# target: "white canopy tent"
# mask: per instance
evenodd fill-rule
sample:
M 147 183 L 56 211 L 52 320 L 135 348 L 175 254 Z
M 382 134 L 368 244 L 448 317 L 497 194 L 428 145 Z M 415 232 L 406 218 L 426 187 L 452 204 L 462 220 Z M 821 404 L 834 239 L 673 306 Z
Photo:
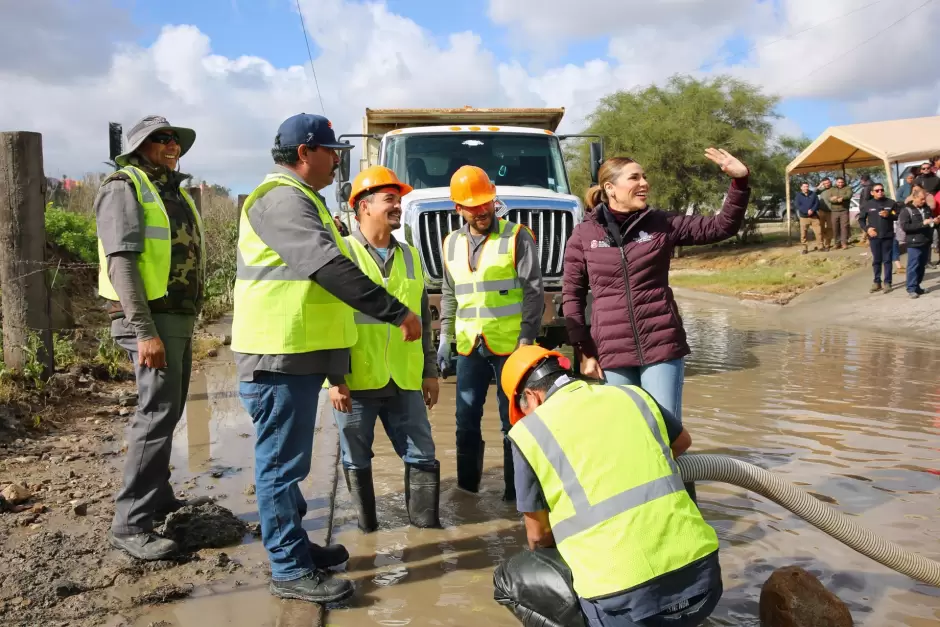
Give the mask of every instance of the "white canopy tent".
M 892 176 L 891 165 L 927 159 L 940 153 L 940 116 L 933 116 L 830 127 L 786 167 L 786 192 L 788 235 L 788 244 L 790 240 L 790 224 L 791 208 L 790 177 L 795 174 L 832 170 L 884 166 L 892 199 L 896 195 L 894 175 Z

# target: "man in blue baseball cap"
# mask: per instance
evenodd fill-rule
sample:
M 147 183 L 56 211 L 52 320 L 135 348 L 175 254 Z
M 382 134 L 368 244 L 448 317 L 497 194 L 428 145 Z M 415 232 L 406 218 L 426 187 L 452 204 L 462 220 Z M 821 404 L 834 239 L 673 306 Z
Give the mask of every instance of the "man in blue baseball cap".
M 245 200 L 240 217 L 232 342 L 238 372 L 240 397 L 256 428 L 255 480 L 263 543 L 268 553 L 272 572 L 271 593 L 279 597 L 326 603 L 346 598 L 354 592 L 350 581 L 331 577 L 325 570 L 349 559 L 343 546 L 321 547 L 311 543 L 300 523 L 308 507 L 298 485 L 310 471 L 314 429 L 320 392 L 326 379 L 341 384 L 350 370 L 350 350 L 357 338 L 354 311 L 401 328 L 405 341 L 420 340 L 423 330 L 418 316 L 363 273 L 353 261 L 319 191 L 331 184 L 340 160 L 336 150 L 349 150 L 351 145 L 337 141 L 331 123 L 323 116 L 301 113 L 285 120 L 278 130 L 272 151 L 275 168 Z

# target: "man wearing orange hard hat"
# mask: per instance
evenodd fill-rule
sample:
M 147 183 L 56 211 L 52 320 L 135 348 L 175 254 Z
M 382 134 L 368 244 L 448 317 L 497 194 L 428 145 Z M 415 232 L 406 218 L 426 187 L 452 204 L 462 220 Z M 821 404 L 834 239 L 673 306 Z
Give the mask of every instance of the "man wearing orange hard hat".
M 350 374 L 329 376 L 329 392 L 340 437 L 342 461 L 347 487 L 357 510 L 359 529 L 367 534 L 378 528 L 371 462 L 376 419 L 380 417 L 395 450 L 405 463 L 405 501 L 410 522 L 417 527 L 439 527 L 440 466 L 436 458 L 427 411 L 436 404 L 439 392 L 436 353 L 431 334 L 431 314 L 418 250 L 408 244 L 397 240 L 391 233 L 401 225 L 401 197 L 413 190 L 388 168 L 378 165 L 362 170 L 352 182 L 349 204 L 354 209 L 360 229 L 346 238 L 351 257 L 365 274 L 422 318 L 422 343 L 406 342 L 386 324 L 360 312 L 356 312 L 357 341 L 350 349 Z
M 447 235 L 442 246 L 444 265 L 441 300 L 441 335 L 437 356 L 440 369 L 445 373 L 451 363 L 454 343 L 458 354 L 456 361 L 457 392 L 456 413 L 457 482 L 460 489 L 477 493 L 482 475 L 485 442 L 482 438 L 481 421 L 488 388 L 494 374 L 498 382 L 506 358 L 517 346 L 533 344 L 539 330 L 544 308 L 542 279 L 535 239 L 529 229 L 496 217 L 496 188 L 483 168 L 467 165 L 461 167 L 452 175 L 450 193 L 457 212 L 465 221 L 465 225 Z M 510 428 L 507 399 L 500 389 L 496 391 L 503 435 L 504 500 L 515 500 L 511 450 L 505 436 Z
M 573 375 L 563 355 L 537 346 L 521 346 L 510 356 L 502 370 L 501 385 L 510 403 L 510 439 L 515 462 L 517 509 L 523 513 L 529 549 L 504 562 L 494 573 L 495 600 L 511 608 L 519 618 L 546 617 L 553 624 L 586 624 L 592 627 L 675 625 L 690 627 L 702 624 L 713 611 L 722 594 L 717 535 L 698 510 L 684 486 L 676 460 L 691 444 L 691 438 L 682 425 L 664 414 L 656 401 L 639 387 L 597 384 Z

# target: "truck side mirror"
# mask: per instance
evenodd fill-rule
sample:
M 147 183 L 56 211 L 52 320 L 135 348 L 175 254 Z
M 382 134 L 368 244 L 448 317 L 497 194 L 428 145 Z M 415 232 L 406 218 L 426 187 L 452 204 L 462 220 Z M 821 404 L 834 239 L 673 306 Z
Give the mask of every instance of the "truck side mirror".
M 598 174 L 600 166 L 603 161 L 603 150 L 601 142 L 591 142 L 590 147 L 590 165 L 591 181 L 592 185 L 598 185 Z
M 339 175 L 338 180 L 340 182 L 345 182 L 349 180 L 350 176 L 350 156 L 351 150 L 342 150 L 338 151 L 340 160 L 338 170 Z
M 337 197 L 337 202 L 342 203 L 348 203 L 349 198 L 351 193 L 351 183 L 347 182 L 342 182 L 337 185 L 336 193 Z

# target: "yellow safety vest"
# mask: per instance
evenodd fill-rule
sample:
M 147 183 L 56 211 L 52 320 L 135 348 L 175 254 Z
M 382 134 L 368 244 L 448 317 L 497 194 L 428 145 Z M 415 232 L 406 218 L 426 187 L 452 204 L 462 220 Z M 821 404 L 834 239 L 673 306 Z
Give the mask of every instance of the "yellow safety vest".
M 515 349 L 521 328 L 523 304 L 523 292 L 515 267 L 516 237 L 523 226 L 499 219 L 496 231 L 490 234 L 480 253 L 476 271 L 470 269 L 470 242 L 465 229 L 451 232 L 444 240 L 445 264 L 453 279 L 457 306 L 455 321 L 455 331 L 458 353 L 468 355 L 475 346 L 477 336 L 481 337 L 491 352 L 498 355 L 508 355 Z
M 331 233 L 342 254 L 349 258 L 347 246 L 337 230 L 330 214 L 314 192 L 288 175 L 274 173 L 267 176 L 245 201 L 240 215 L 232 336 L 232 351 L 248 354 L 292 354 L 352 347 L 357 336 L 351 308 L 308 277 L 297 274 L 256 234 L 248 218 L 250 209 L 257 200 L 273 188 L 283 185 L 293 186 L 305 194 L 315 206 L 324 225 Z
M 166 297 L 171 268 L 172 254 L 171 232 L 169 217 L 158 191 L 149 178 L 140 168 L 128 165 L 109 176 L 106 182 L 119 173 L 127 175 L 136 193 L 137 200 L 143 209 L 143 252 L 137 257 L 137 266 L 142 278 L 147 300 L 151 301 Z M 120 300 L 108 276 L 107 261 L 102 241 L 99 236 L 97 243 L 99 263 L 98 292 L 101 297 L 115 301 Z M 206 259 L 205 240 L 202 221 L 194 202 L 182 184 L 180 190 L 181 195 L 190 209 L 199 235 L 201 251 L 200 264 L 204 276 Z
M 364 390 L 381 389 L 392 379 L 402 390 L 421 390 L 423 376 L 424 354 L 421 342 L 405 342 L 399 329 L 356 310 L 354 315 L 358 336 L 356 343 L 351 349 L 351 373 L 345 377 L 349 390 Z M 353 235 L 347 239 L 352 259 L 373 282 L 382 286 L 417 315 L 421 316 L 421 303 L 424 290 L 424 277 L 418 253 L 414 247 L 400 241 L 398 250 L 389 249 L 393 257 L 389 277 L 385 278 L 368 249 Z
M 642 389 L 632 386 L 612 386 L 575 381 L 554 392 L 536 411 L 515 424 L 508 434 L 536 473 L 550 511 L 549 518 L 558 550 L 572 570 L 574 589 L 580 597 L 591 599 L 629 590 L 683 567 L 718 550 L 716 531 L 708 525 L 687 493 L 670 449 L 666 427 L 657 404 Z

